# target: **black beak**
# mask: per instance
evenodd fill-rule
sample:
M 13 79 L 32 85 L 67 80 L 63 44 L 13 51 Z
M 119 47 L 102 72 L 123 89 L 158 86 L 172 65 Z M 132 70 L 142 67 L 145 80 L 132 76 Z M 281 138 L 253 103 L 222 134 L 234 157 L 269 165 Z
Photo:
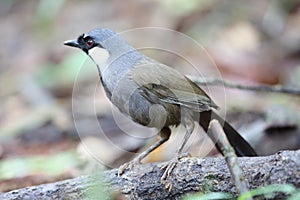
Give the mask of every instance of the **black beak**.
M 65 41 L 64 44 L 65 45 L 69 46 L 74 47 L 80 48 L 80 46 L 77 41 L 78 40 L 67 40 L 69 41 Z

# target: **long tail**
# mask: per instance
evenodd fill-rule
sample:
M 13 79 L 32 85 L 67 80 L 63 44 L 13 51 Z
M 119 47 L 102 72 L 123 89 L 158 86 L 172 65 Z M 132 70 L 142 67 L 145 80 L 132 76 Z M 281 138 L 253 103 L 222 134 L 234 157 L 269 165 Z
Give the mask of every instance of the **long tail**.
M 212 111 L 205 111 L 200 113 L 200 118 L 199 123 L 207 133 L 208 127 L 211 120 L 214 119 L 218 120 L 223 127 L 225 133 L 230 143 L 235 150 L 236 154 L 241 157 L 244 156 L 257 156 L 256 152 L 254 150 L 250 145 L 233 127 L 221 117 L 214 112 Z M 216 144 L 217 149 L 221 152 L 222 152 L 219 146 Z

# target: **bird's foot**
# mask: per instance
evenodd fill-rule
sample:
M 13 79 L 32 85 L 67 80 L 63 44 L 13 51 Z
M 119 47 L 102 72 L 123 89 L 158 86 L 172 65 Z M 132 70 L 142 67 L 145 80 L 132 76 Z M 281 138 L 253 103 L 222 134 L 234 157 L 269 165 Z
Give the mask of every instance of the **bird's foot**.
M 136 165 L 140 165 L 141 163 L 140 159 L 136 159 L 138 158 L 132 160 L 132 161 L 125 163 L 119 167 L 118 171 L 118 175 L 119 177 L 124 174 L 127 170 L 132 170 Z
M 185 154 L 178 154 L 170 161 L 161 167 L 161 171 L 165 171 L 164 172 L 161 178 L 161 183 L 165 185 L 166 188 L 170 191 L 172 187 L 172 184 L 170 180 L 168 180 L 168 178 L 171 174 L 180 160 L 181 159 L 185 157 L 189 157 L 192 156 L 188 153 L 183 153 Z

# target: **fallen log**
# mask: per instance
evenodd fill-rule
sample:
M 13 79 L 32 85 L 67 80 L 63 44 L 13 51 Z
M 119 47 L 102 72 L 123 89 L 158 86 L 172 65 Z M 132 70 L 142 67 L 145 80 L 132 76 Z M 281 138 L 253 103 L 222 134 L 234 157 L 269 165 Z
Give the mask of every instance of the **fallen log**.
M 103 199 L 113 192 L 118 191 L 126 197 L 130 199 L 179 199 L 183 195 L 195 192 L 224 192 L 236 194 L 236 189 L 231 179 L 231 175 L 223 158 L 200 158 L 191 157 L 187 158 L 183 158 L 174 170 L 169 180 L 173 186 L 168 191 L 162 183 L 161 185 L 160 178 L 163 172 L 159 168 L 165 163 L 157 163 L 143 164 L 135 167 L 131 170 L 126 172 L 120 177 L 117 176 L 117 169 L 106 171 L 102 173 L 71 179 L 53 183 L 24 188 L 0 194 L 0 199 L 58 199 Z M 249 157 L 237 158 L 243 172 L 243 176 L 247 182 L 250 189 L 252 189 L 271 184 L 291 184 L 300 189 L 300 150 L 295 151 L 283 151 L 270 156 L 258 157 Z

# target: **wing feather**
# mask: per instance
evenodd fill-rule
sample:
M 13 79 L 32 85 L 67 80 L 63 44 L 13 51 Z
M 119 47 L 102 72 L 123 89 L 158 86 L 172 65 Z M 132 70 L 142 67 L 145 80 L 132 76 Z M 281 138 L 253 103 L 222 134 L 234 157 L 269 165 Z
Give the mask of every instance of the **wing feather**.
M 131 77 L 134 82 L 138 85 L 142 95 L 150 101 L 154 103 L 159 103 L 160 101 L 166 103 L 175 104 L 186 107 L 199 112 L 213 109 L 218 107 L 201 88 L 185 76 L 173 69 L 165 65 L 153 62 L 155 63 L 142 64 L 135 68 L 131 70 Z

